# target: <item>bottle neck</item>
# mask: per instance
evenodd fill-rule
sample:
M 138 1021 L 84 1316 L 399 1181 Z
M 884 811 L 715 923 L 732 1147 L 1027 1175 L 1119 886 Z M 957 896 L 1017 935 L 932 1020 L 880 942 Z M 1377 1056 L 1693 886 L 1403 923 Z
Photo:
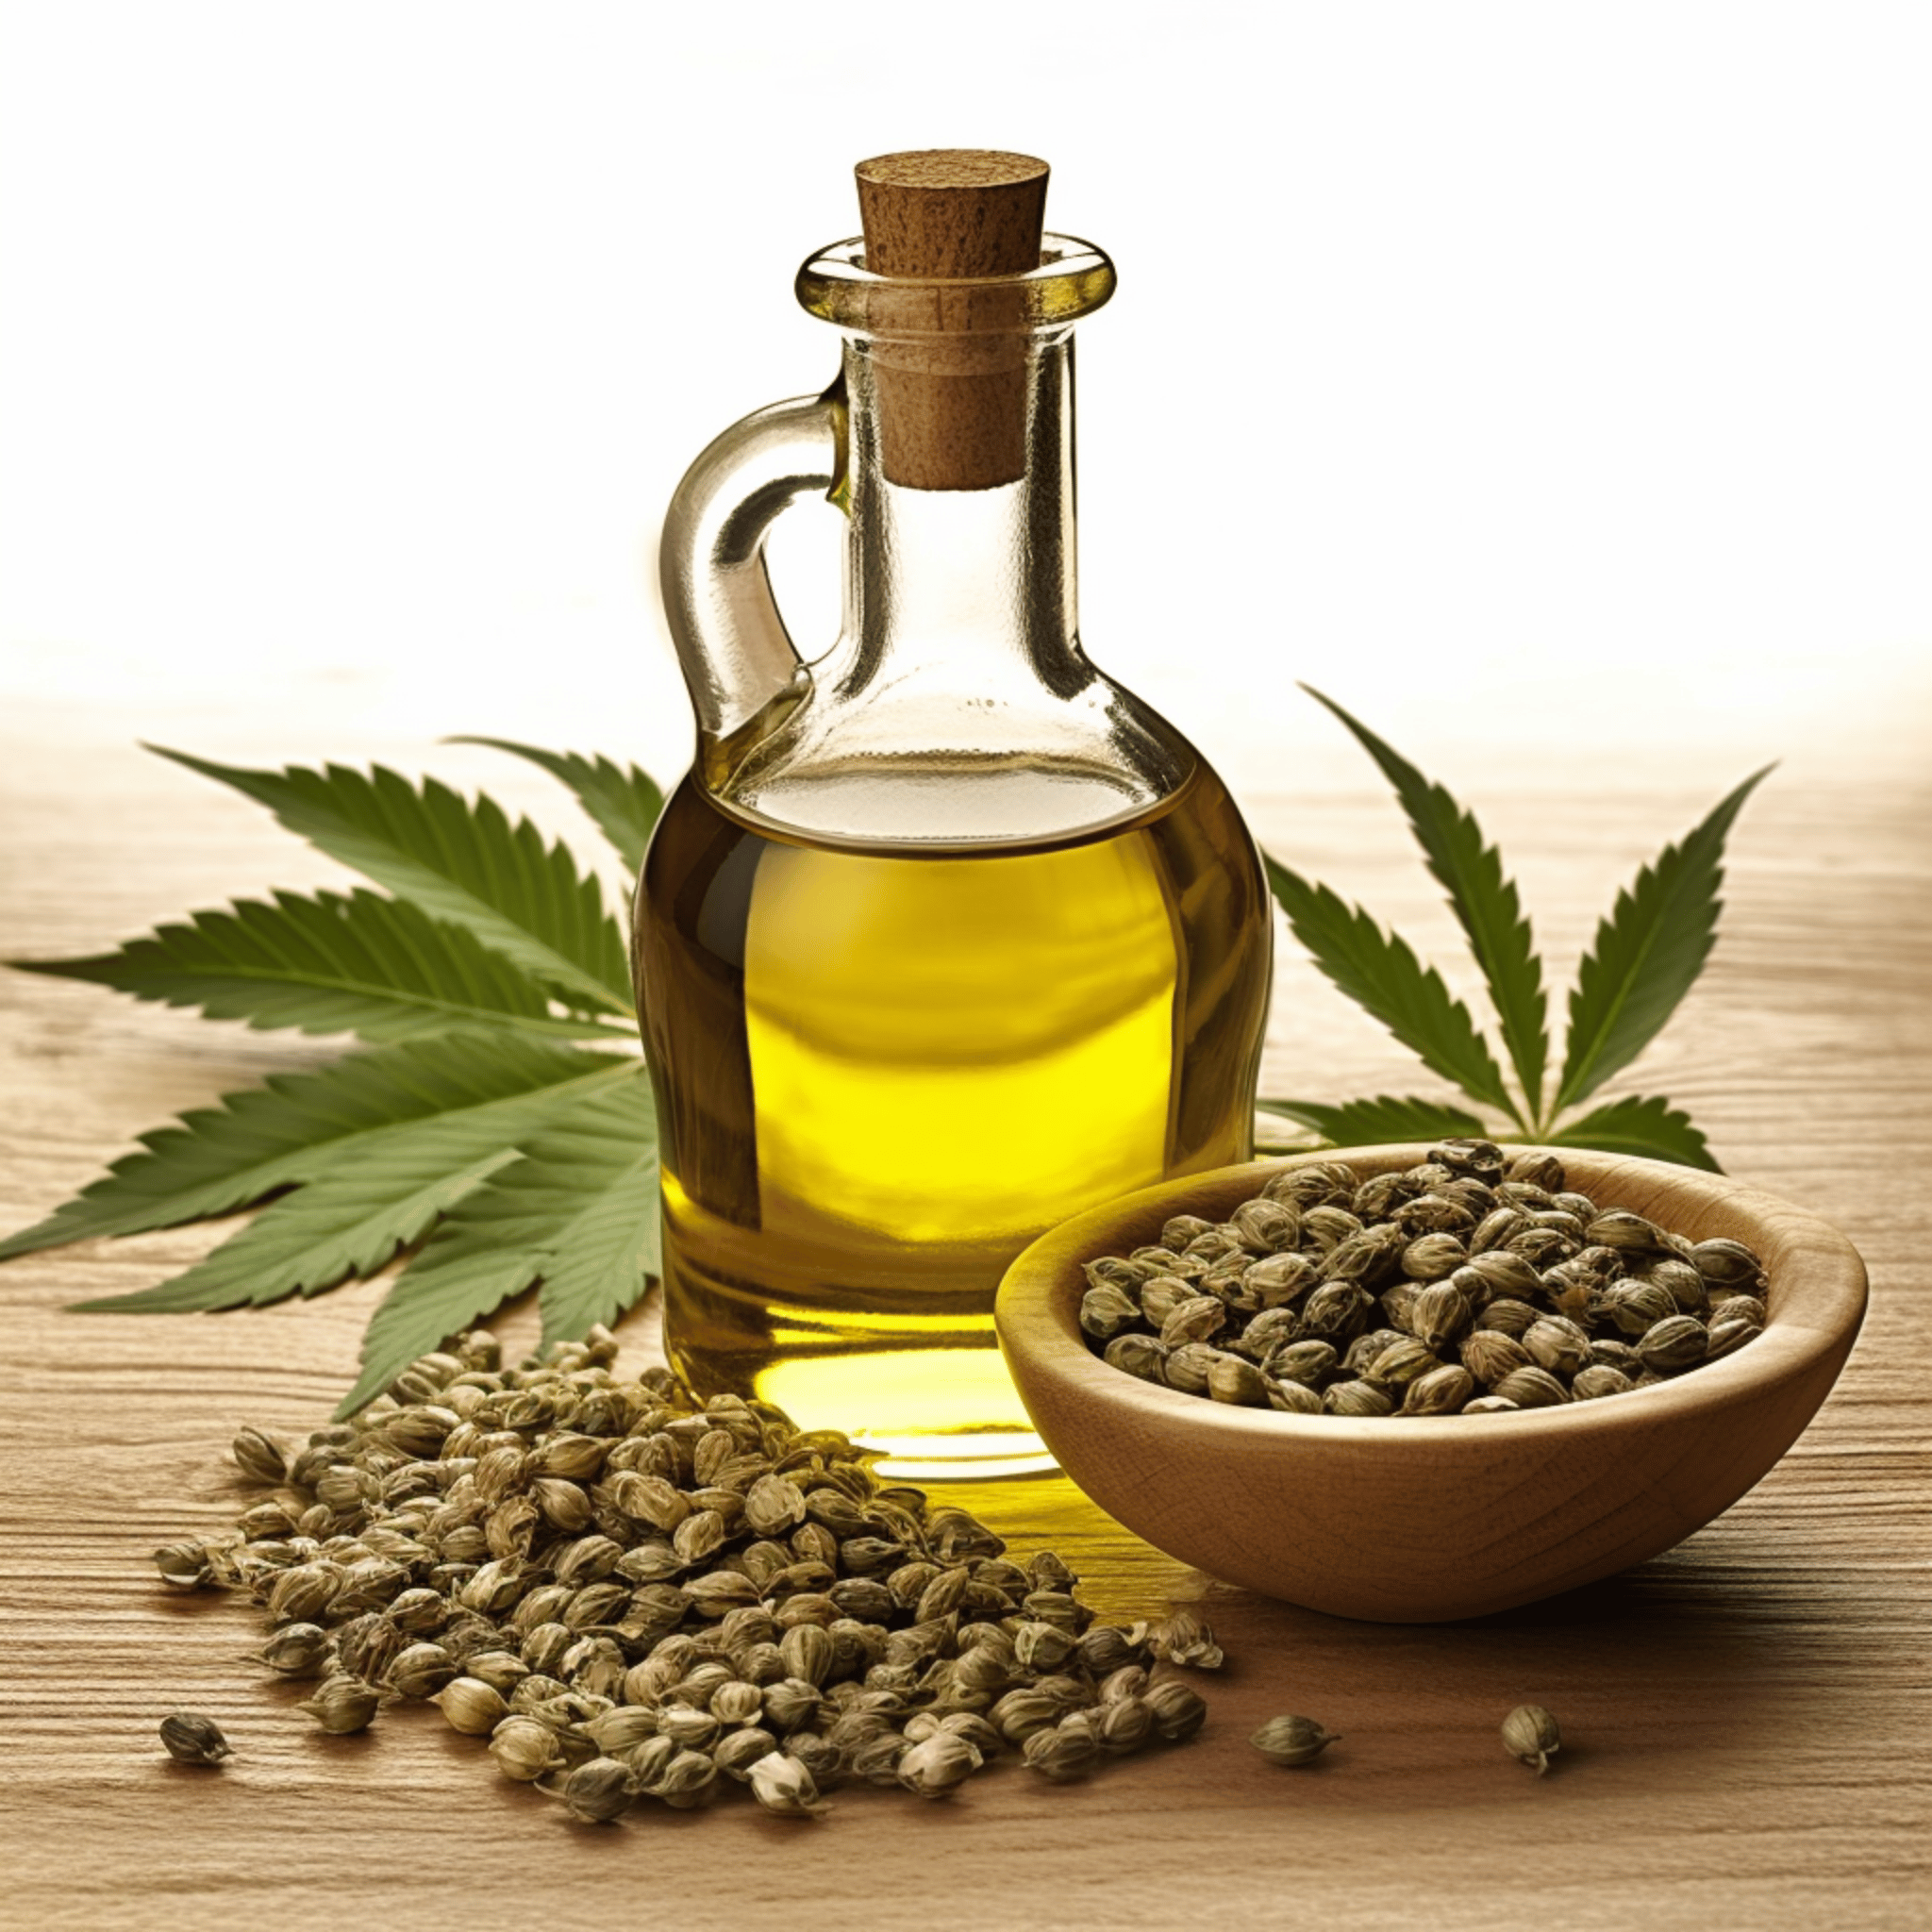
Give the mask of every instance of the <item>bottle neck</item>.
M 839 495 L 848 511 L 842 633 L 757 722 L 756 733 L 708 783 L 735 810 L 791 832 L 859 845 L 1019 846 L 1115 824 L 1174 793 L 1195 766 L 1192 747 L 1089 661 L 1077 634 L 1071 328 L 1060 323 L 1021 331 L 986 331 L 981 343 L 932 342 L 853 327 L 845 331 L 846 473 Z
M 1028 693 L 1072 696 L 1094 679 L 1076 643 L 1072 333 L 1070 329 L 996 338 L 997 366 L 961 375 L 933 375 L 908 363 L 897 343 L 861 335 L 847 339 L 844 362 L 849 410 L 849 523 L 843 630 L 839 644 L 814 670 L 820 688 L 846 702 L 888 685 L 920 687 L 951 704 L 999 706 Z M 931 487 L 906 478 L 932 474 L 943 452 L 976 435 L 965 470 L 991 479 L 974 487 Z

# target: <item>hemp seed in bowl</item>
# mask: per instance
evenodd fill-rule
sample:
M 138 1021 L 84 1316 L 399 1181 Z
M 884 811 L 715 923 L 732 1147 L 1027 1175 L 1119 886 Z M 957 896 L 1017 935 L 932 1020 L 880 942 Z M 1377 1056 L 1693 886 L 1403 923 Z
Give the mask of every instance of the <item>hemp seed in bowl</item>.
M 1765 1274 L 1757 1255 L 1734 1240 L 1690 1241 L 1628 1209 L 1570 1190 L 1560 1158 L 1541 1150 L 1510 1158 L 1493 1142 L 1462 1138 L 1438 1143 L 1417 1166 L 1363 1179 L 1342 1160 L 1305 1163 L 1278 1173 L 1221 1224 L 1183 1213 L 1166 1222 L 1157 1244 L 1086 1261 L 1080 1329 L 1108 1364 L 1149 1382 L 1220 1402 L 1295 1413 L 1376 1417 L 1496 1413 L 1611 1397 L 1669 1379 L 1738 1350 L 1763 1330 Z

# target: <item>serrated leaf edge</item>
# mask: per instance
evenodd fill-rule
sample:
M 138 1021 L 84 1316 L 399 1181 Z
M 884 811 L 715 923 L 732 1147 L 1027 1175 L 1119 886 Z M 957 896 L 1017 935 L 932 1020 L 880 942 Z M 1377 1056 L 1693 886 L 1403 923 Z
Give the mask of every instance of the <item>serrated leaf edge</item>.
M 441 931 L 477 947 L 502 974 L 514 974 L 541 1008 L 546 997 L 545 989 L 503 953 L 490 947 L 466 927 L 424 912 L 414 902 L 382 895 L 358 886 L 345 895 L 324 889 L 311 895 L 274 890 L 270 901 L 242 899 L 192 911 L 103 954 L 0 962 L 15 970 L 91 983 L 150 1004 L 196 1009 L 208 1020 L 244 1024 L 257 1031 L 292 1029 L 309 1035 L 346 1033 L 380 1044 L 434 1032 L 485 1026 L 557 1042 L 603 1040 L 620 1043 L 633 1029 L 605 1021 L 469 1004 L 386 982 L 353 977 L 352 970 L 306 934 L 294 934 L 302 909 L 318 908 L 355 920 L 368 908 L 407 908 Z M 288 920 L 291 935 L 311 943 L 332 972 L 304 977 L 226 958 L 211 963 L 179 962 L 164 957 L 187 941 L 220 945 L 219 924 L 232 924 L 258 943 L 268 943 L 253 923 L 261 914 Z M 294 1010 L 302 991 L 375 1008 L 388 1002 L 401 1024 L 387 1024 L 366 1014 L 359 1022 L 332 1016 L 304 1016 Z M 239 997 L 191 990 L 197 981 L 286 990 L 286 998 L 249 1011 L 239 1008 Z M 415 935 L 398 922 L 385 937 L 407 950 L 426 980 L 435 976 Z M 164 956 L 158 967 L 139 964 L 139 949 L 154 949 Z M 218 1010 L 220 1004 L 235 1004 L 237 1010 Z
M 142 747 L 261 803 L 286 829 L 436 918 L 465 925 L 487 945 L 509 958 L 571 1006 L 635 1019 L 619 926 L 606 907 L 594 874 L 578 873 L 575 858 L 560 841 L 549 845 L 527 817 L 512 821 L 487 792 L 471 801 L 431 775 L 416 786 L 387 767 L 373 764 L 367 774 L 331 761 L 319 769 L 292 765 L 277 771 L 227 766 L 158 744 Z M 448 836 L 441 819 L 454 813 L 479 827 L 475 858 L 495 885 L 503 878 L 492 839 L 519 849 L 527 874 L 541 891 L 565 902 L 574 901 L 586 943 L 595 934 L 594 949 L 608 954 L 606 967 L 595 970 L 565 954 L 558 944 L 408 850 L 396 826 L 404 814 L 417 815 L 448 861 Z M 385 827 L 380 834 L 354 822 L 330 790 L 353 790 L 366 797 Z M 325 828 L 315 824 L 318 814 L 339 822 Z M 318 786 L 325 796 L 321 803 L 306 794 Z
M 1558 1114 L 1589 1098 L 1637 1058 L 1668 1023 L 1703 972 L 1714 948 L 1722 911 L 1725 841 L 1744 803 L 1775 765 L 1765 765 L 1740 784 L 1682 839 L 1668 845 L 1619 892 L 1610 912 L 1600 921 L 1569 1001 L 1569 1027 L 1564 1065 L 1552 1112 Z M 1701 918 L 1706 924 L 1696 962 L 1683 987 L 1644 1033 L 1615 1057 L 1606 1058 L 1605 1048 L 1620 1016 L 1642 991 L 1647 962 L 1654 958 L 1671 910 L 1671 895 L 1691 883 L 1691 868 L 1701 863 L 1708 867 L 1708 891 L 1685 915 L 1686 924 Z M 1638 918 L 1646 890 L 1663 894 L 1633 965 L 1600 1018 L 1589 1013 L 1605 948 L 1622 937 L 1623 922 Z M 1682 880 L 1670 875 L 1673 867 L 1684 866 Z M 1595 1020 L 1587 1035 L 1580 1017 Z
M 1428 1068 L 1480 1103 L 1493 1106 L 1520 1121 L 1518 1110 L 1506 1087 L 1502 1071 L 1467 1006 L 1450 993 L 1436 967 L 1424 965 L 1409 942 L 1324 885 L 1308 881 L 1264 851 L 1262 857 L 1272 895 L 1316 967 L 1341 991 L 1423 1060 Z M 1394 1011 L 1387 984 L 1391 964 L 1397 976 L 1407 979 L 1417 995 L 1440 1010 L 1462 1036 L 1454 1041 L 1431 1037 Z M 1376 948 L 1384 957 L 1380 968 L 1360 975 L 1365 991 L 1348 982 L 1358 976 L 1325 943 L 1307 917 L 1310 910 L 1349 929 L 1351 943 Z M 1284 899 L 1284 890 L 1311 903 L 1300 913 Z M 1457 1057 L 1467 1054 L 1468 1064 L 1458 1065 Z M 1381 1010 L 1371 996 L 1382 994 Z
M 1508 1111 L 1525 1127 L 1540 1115 L 1550 1054 L 1547 993 L 1532 928 L 1513 881 L 1505 874 L 1499 848 L 1486 839 L 1474 813 L 1335 701 L 1305 682 L 1299 687 L 1331 712 L 1354 735 L 1393 786 L 1432 874 L 1441 883 L 1484 978 L 1508 1057 L 1524 1093 L 1526 1114 L 1508 1103 Z M 1457 838 L 1469 843 L 1473 867 L 1492 875 L 1467 874 L 1451 843 Z M 1475 893 L 1494 900 L 1494 921 L 1485 918 Z M 1527 975 L 1520 1006 L 1510 977 L 1512 972 Z M 1519 958 L 1505 958 L 1502 946 L 1517 947 Z
M 1707 1140 L 1684 1109 L 1675 1108 L 1666 1097 L 1633 1095 L 1617 1098 L 1548 1132 L 1543 1138 L 1552 1146 L 1575 1146 L 1640 1156 L 1720 1174 L 1724 1171 L 1710 1151 Z M 1660 1141 L 1651 1140 L 1641 1134 L 1607 1135 L 1603 1123 L 1623 1111 L 1648 1108 L 1659 1109 L 1665 1124 L 1680 1128 L 1692 1150 L 1689 1159 Z

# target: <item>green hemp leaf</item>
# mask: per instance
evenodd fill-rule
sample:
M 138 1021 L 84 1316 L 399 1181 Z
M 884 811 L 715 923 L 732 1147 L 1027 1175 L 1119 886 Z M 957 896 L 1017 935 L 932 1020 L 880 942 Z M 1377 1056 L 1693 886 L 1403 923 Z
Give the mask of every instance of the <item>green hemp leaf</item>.
M 260 1029 L 292 1026 L 310 1034 L 352 1033 L 371 1041 L 403 1040 L 471 1025 L 502 1026 L 526 1037 L 554 1040 L 623 1037 L 609 1022 L 553 1014 L 543 987 L 466 928 L 440 922 L 414 904 L 357 888 L 349 894 L 273 892 L 270 903 L 240 901 L 229 909 L 193 912 L 186 924 L 166 924 L 108 955 L 69 960 L 14 962 L 25 970 L 97 982 L 145 999 L 199 1008 L 209 1018 L 235 1019 Z
M 1506 1115 L 1521 1139 L 1639 1155 L 1719 1171 L 1706 1139 L 1684 1112 L 1657 1097 L 1624 1098 L 1566 1120 L 1564 1116 L 1631 1062 L 1662 1027 L 1702 971 L 1715 942 L 1725 837 L 1746 799 L 1770 767 L 1744 780 L 1688 836 L 1641 871 L 1602 923 L 1570 1000 L 1567 1051 L 1554 1100 L 1543 1103 L 1550 1049 L 1542 967 L 1516 891 L 1474 815 L 1330 698 L 1304 686 L 1354 734 L 1392 784 L 1431 872 L 1442 885 L 1481 971 L 1518 1089 L 1513 1094 L 1470 1012 L 1400 936 L 1267 857 L 1271 891 L 1316 966 L 1437 1074 L 1479 1104 Z M 1381 1097 L 1338 1105 L 1263 1098 L 1259 1108 L 1293 1121 L 1331 1145 L 1357 1145 L 1491 1131 L 1480 1118 L 1454 1105 L 1425 1099 Z
M 447 742 L 471 743 L 505 751 L 539 765 L 570 788 L 586 812 L 602 830 L 631 875 L 640 873 L 652 829 L 664 805 L 663 792 L 650 776 L 635 766 L 621 768 L 601 755 L 591 759 L 576 754 L 557 754 L 513 741 L 491 738 L 457 736 Z
M 133 1293 L 81 1304 L 88 1310 L 164 1312 L 257 1307 L 373 1275 L 407 1257 L 366 1334 L 362 1374 L 344 1408 L 361 1407 L 419 1354 L 535 1286 L 548 1341 L 611 1321 L 643 1293 L 658 1265 L 657 1126 L 641 1061 L 623 941 L 594 875 L 485 796 L 471 803 L 432 779 L 418 787 L 384 769 L 253 772 L 162 753 L 267 805 L 283 824 L 387 890 L 272 895 L 193 915 L 99 957 L 12 963 L 258 1027 L 358 1035 L 364 1046 L 316 1071 L 278 1074 L 142 1137 L 141 1147 L 42 1222 L 0 1241 L 0 1259 L 84 1238 L 130 1234 L 259 1207 L 244 1226 L 182 1274 Z M 646 774 L 608 761 L 502 744 L 559 776 L 632 866 L 639 862 L 663 797 Z
M 333 764 L 319 772 L 294 768 L 279 773 L 229 768 L 155 746 L 160 755 L 229 785 L 268 807 L 283 825 L 436 919 L 466 929 L 575 1009 L 635 1017 L 625 945 L 593 877 L 581 874 L 561 843 L 548 847 L 527 819 L 512 823 L 487 794 L 472 804 L 432 778 L 419 789 L 379 766 L 367 774 Z

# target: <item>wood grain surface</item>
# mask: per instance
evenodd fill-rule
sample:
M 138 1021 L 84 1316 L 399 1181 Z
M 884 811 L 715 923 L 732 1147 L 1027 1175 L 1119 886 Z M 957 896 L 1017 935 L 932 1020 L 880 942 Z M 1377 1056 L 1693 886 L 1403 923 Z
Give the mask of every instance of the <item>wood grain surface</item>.
M 973 1490 L 964 1496 L 1020 1548 L 1058 1547 L 1108 1617 L 1197 1603 L 1227 1648 L 1202 1737 L 1061 1790 L 1008 1765 L 946 1804 L 847 1790 L 823 1824 L 781 1822 L 745 1804 L 576 1829 L 425 1707 L 389 1711 L 367 1737 L 325 1738 L 246 1656 L 257 1628 L 244 1606 L 161 1591 L 146 1557 L 157 1542 L 223 1525 L 242 1496 L 224 1452 L 239 1423 L 299 1432 L 321 1423 L 350 1379 L 374 1286 L 240 1316 L 77 1317 L 67 1303 L 151 1282 L 211 1244 L 208 1227 L 75 1247 L 2 1268 L 0 1551 L 0 1924 L 9 1928 L 673 1925 L 896 1928 L 1244 1926 L 1902 1928 L 1926 1924 L 1932 1819 L 1927 1388 L 1932 1382 L 1932 830 L 1922 724 L 1907 711 L 1867 756 L 1832 756 L 1828 720 L 1753 802 L 1733 838 L 1724 934 L 1707 977 L 1635 1075 L 1693 1109 L 1730 1171 L 1827 1217 L 1860 1247 L 1874 1282 L 1864 1336 L 1821 1417 L 1757 1490 L 1674 1551 L 1606 1582 L 1507 1614 L 1440 1626 L 1357 1624 L 1219 1586 L 1135 1541 L 1057 1477 Z M 185 909 L 333 873 L 247 806 L 132 749 L 137 734 L 247 760 L 385 758 L 531 804 L 575 833 L 568 808 L 480 753 L 383 741 L 308 743 L 301 723 L 241 696 L 222 714 L 156 721 L 22 700 L 0 716 L 0 951 L 12 958 L 90 952 Z M 0 1213 L 10 1227 L 39 1217 L 167 1114 L 337 1048 L 136 1007 L 96 989 L 0 974 Z M 1717 719 L 1696 756 L 1498 754 L 1452 736 L 1404 746 L 1474 804 L 1516 867 L 1549 956 L 1567 967 L 1620 881 L 1757 763 L 1791 748 Z M 1297 769 L 1293 790 L 1244 801 L 1264 842 L 1452 958 L 1453 933 L 1386 797 L 1341 761 Z M 1291 957 L 1278 981 L 1266 1091 L 1320 1099 L 1424 1088 L 1400 1054 Z M 1343 1738 L 1310 1771 L 1274 1770 L 1243 1741 L 1262 1718 L 1288 1710 L 1315 1716 Z M 173 1767 L 154 1728 L 177 1705 L 215 1715 L 237 1751 L 219 1774 Z M 1504 1756 L 1496 1725 L 1522 1700 L 1555 1709 L 1569 1741 L 1541 1781 Z M 627 1361 L 652 1357 L 655 1315 L 645 1307 L 624 1329 Z

